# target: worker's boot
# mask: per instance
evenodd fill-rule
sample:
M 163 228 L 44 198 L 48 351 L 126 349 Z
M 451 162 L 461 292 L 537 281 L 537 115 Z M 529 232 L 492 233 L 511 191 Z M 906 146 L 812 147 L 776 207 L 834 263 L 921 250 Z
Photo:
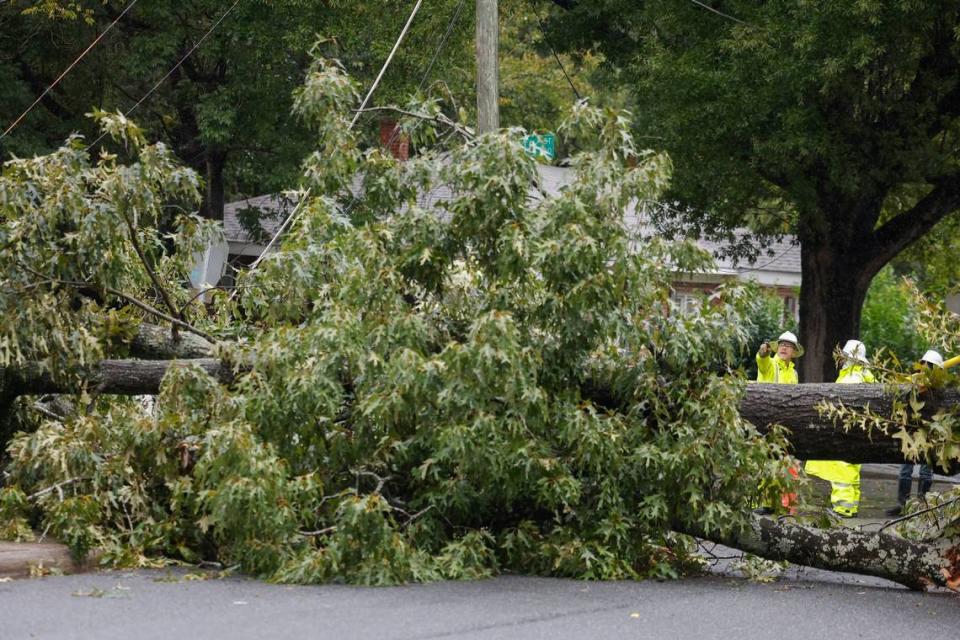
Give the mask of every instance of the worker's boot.
M 902 478 L 898 480 L 898 488 L 897 505 L 886 510 L 886 515 L 893 517 L 901 514 L 906 503 L 909 498 L 912 486 L 912 478 Z
M 927 493 L 931 490 L 933 482 L 932 479 L 926 479 L 920 478 L 918 485 L 918 494 L 921 499 L 925 499 Z

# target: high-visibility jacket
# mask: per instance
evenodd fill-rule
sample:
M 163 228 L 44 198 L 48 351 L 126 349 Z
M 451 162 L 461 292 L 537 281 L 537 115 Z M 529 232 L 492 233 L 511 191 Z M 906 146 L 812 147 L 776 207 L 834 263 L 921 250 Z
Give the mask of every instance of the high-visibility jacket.
M 798 377 L 793 362 L 786 362 L 780 359 L 778 355 L 762 356 L 758 353 L 756 359 L 758 370 L 757 381 L 763 383 L 798 384 Z M 792 511 L 797 501 L 797 493 L 781 493 L 781 504 Z M 799 467 L 788 469 L 789 474 L 795 479 L 798 475 Z
M 860 487 L 860 477 L 861 465 L 832 460 L 830 461 L 812 460 L 806 463 L 805 468 L 806 474 L 816 476 L 831 482 L 831 501 L 834 511 L 842 515 L 853 516 L 857 515 L 861 496 Z M 849 365 L 841 370 L 836 382 L 845 384 L 866 383 L 876 382 L 872 373 L 862 365 Z
M 836 382 L 849 384 L 856 383 L 873 383 L 876 381 L 874 376 L 870 370 L 858 364 L 849 365 L 841 369 Z
M 779 356 L 761 356 L 758 352 L 756 359 L 758 370 L 757 381 L 763 383 L 797 384 L 798 378 L 793 361 L 787 362 L 781 360 Z

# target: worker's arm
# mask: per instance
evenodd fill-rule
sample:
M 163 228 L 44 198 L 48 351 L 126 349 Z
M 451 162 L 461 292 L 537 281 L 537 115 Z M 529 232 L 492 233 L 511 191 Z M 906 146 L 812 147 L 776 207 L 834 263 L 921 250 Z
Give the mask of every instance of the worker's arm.
M 772 358 L 766 354 L 769 353 L 769 349 L 763 349 L 768 345 L 764 344 L 758 352 L 756 356 L 756 361 L 760 377 L 768 377 L 772 376 L 774 363 Z

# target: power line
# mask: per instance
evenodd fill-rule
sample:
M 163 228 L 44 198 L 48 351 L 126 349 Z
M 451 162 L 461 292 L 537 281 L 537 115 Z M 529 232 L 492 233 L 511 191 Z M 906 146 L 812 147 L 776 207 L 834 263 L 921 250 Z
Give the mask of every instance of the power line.
M 567 73 L 564 66 L 552 44 L 547 36 L 545 28 L 538 11 L 532 0 L 530 0 L 530 4 L 538 23 L 541 33 L 543 36 L 546 43 L 550 49 L 559 67 L 574 93 L 578 101 L 582 99 L 581 95 L 570 77 Z
M 390 64 L 395 54 L 411 25 L 414 18 L 419 10 L 423 0 L 418 0 L 412 11 L 399 36 L 388 56 L 378 75 L 368 91 L 350 124 L 350 128 L 352 128 L 363 111 L 373 93 L 376 89 L 386 70 Z
M 753 26 L 748 23 L 735 17 L 731 16 L 720 11 L 714 8 L 707 5 L 699 0 L 692 0 L 690 1 L 699 6 L 724 18 L 728 19 L 745 26 Z
M 130 115 L 135 110 L 167 80 L 212 33 L 219 25 L 232 11 L 239 4 L 240 0 L 235 0 L 233 4 L 218 18 L 210 28 L 172 68 L 156 83 L 153 86 L 136 104 L 123 114 L 125 118 Z M 104 138 L 107 134 L 104 132 L 86 148 L 88 151 Z
M 108 27 L 91 42 L 87 47 L 41 94 L 0 136 L 0 140 L 7 136 L 32 110 L 37 104 L 57 86 L 60 82 L 85 56 L 126 14 L 139 0 L 132 0 L 127 6 Z
M 458 21 L 466 0 L 460 0 L 448 24 L 447 28 L 436 49 L 424 72 L 420 83 L 418 87 L 418 91 L 422 90 L 428 79 L 434 65 L 451 34 L 455 26 Z
M 352 129 L 379 83 L 391 62 L 396 52 L 407 33 L 421 5 L 423 0 L 418 0 L 406 22 L 391 51 L 353 118 L 348 128 Z M 282 234 L 296 219 L 302 209 L 302 206 L 310 196 L 310 188 L 303 195 L 294 209 L 275 232 L 268 244 L 248 269 L 248 273 L 253 272 Z M 238 289 L 234 289 L 230 296 L 232 300 Z

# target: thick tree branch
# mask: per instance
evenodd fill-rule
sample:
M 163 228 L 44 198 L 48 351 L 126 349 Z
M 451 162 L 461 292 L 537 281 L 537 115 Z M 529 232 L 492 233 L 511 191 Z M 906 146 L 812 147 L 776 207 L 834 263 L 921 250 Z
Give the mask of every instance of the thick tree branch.
M 689 527 L 673 527 L 678 531 L 724 544 L 771 560 L 784 560 L 805 566 L 874 576 L 890 580 L 914 589 L 953 585 L 960 574 L 960 559 L 950 547 L 911 541 L 899 536 L 881 533 L 867 533 L 847 528 L 816 529 L 784 521 L 753 517 L 749 530 L 722 536 Z
M 937 179 L 934 183 L 934 189 L 911 209 L 893 218 L 874 232 L 875 248 L 871 261 L 877 264 L 877 270 L 926 233 L 936 224 L 949 214 L 960 209 L 960 171 Z
M 788 428 L 792 454 L 801 459 L 841 459 L 855 463 L 897 463 L 905 461 L 899 439 L 879 432 L 868 433 L 858 428 L 847 429 L 820 417 L 817 407 L 822 402 L 842 403 L 848 407 L 867 407 L 878 414 L 890 410 L 894 397 L 889 389 L 881 385 L 808 384 L 796 385 L 775 385 L 749 384 L 739 407 L 742 417 L 756 426 L 759 431 L 766 432 L 774 423 Z M 232 381 L 233 373 L 227 365 L 209 357 L 187 360 L 105 360 L 88 372 L 85 382 L 88 387 L 94 386 L 103 394 L 132 395 L 157 394 L 167 367 L 195 363 L 222 382 Z M 78 385 L 69 385 L 56 381 L 38 366 L 0 370 L 4 393 L 10 396 L 49 393 L 72 393 L 80 390 Z M 960 390 L 947 390 L 927 393 L 923 398 L 925 402 L 924 413 L 931 414 L 940 408 L 960 405 Z M 588 395 L 597 405 L 614 406 L 618 403 L 611 393 L 591 388 Z
M 121 214 L 128 228 L 132 245 L 142 264 L 158 293 L 172 315 L 179 321 L 183 322 L 182 312 L 176 307 L 165 288 L 154 271 L 141 247 L 137 234 L 137 229 L 132 219 L 125 212 L 121 210 Z M 177 324 L 174 322 L 174 339 L 177 337 L 176 330 Z
M 150 395 L 158 393 L 163 377 L 171 367 L 196 366 L 222 382 L 227 383 L 233 379 L 233 373 L 229 366 L 216 358 L 181 360 L 104 360 L 81 375 L 82 383 L 90 388 L 96 388 L 101 394 L 128 395 Z M 3 373 L 4 390 L 13 395 L 65 394 L 76 393 L 82 389 L 80 384 L 56 379 L 38 365 L 6 369 Z
M 81 289 L 88 289 L 105 293 L 123 299 L 153 316 L 166 321 L 203 338 L 213 343 L 217 342 L 216 338 L 181 319 L 173 317 L 130 295 L 110 287 L 102 287 L 94 283 L 69 281 L 46 275 L 21 262 L 19 266 L 27 271 L 40 278 L 46 283 Z
M 822 403 L 839 403 L 852 408 L 868 408 L 875 413 L 889 415 L 895 397 L 890 388 L 877 384 L 850 385 L 827 383 L 791 385 L 748 384 L 739 408 L 741 416 L 756 426 L 761 432 L 765 432 L 775 423 L 790 429 L 789 440 L 793 448 L 792 453 L 800 459 L 841 459 L 855 463 L 892 463 L 904 461 L 900 441 L 880 432 L 869 433 L 859 428 L 852 428 L 845 432 L 843 425 L 836 425 L 821 417 L 817 408 Z M 960 390 L 942 390 L 924 393 L 921 397 L 925 404 L 923 413 L 930 416 L 939 409 L 960 404 Z
M 441 125 L 450 128 L 458 134 L 465 140 L 469 141 L 475 137 L 473 133 L 460 125 L 441 113 L 435 116 L 428 114 L 415 112 L 395 107 L 387 106 L 370 107 L 359 110 L 354 110 L 354 112 L 366 113 L 371 112 L 387 112 L 407 116 Z
M 196 335 L 184 334 L 177 340 L 172 340 L 169 331 L 164 327 L 143 322 L 138 329 L 138 333 L 131 341 L 128 346 L 130 355 L 136 358 L 150 360 L 190 359 L 212 357 L 214 344 Z

